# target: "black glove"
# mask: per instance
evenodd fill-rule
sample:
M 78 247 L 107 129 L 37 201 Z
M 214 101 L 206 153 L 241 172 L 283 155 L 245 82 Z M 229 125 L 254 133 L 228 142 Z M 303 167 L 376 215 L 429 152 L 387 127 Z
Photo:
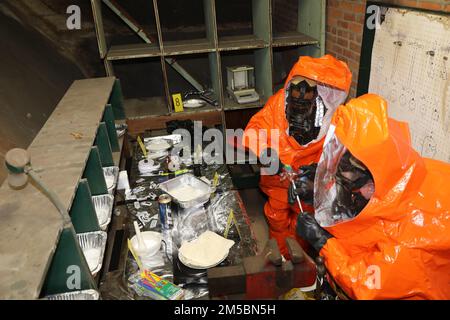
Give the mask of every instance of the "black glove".
M 333 236 L 330 234 L 318 224 L 313 215 L 305 212 L 305 213 L 299 215 L 297 219 L 297 233 L 300 237 L 306 241 L 318 252 L 320 251 L 327 241 L 327 240 Z
M 300 173 L 297 178 L 294 182 L 296 187 L 295 191 L 291 183 L 289 186 L 288 195 L 288 203 L 292 205 L 296 202 L 296 196 L 298 195 L 301 200 L 308 204 L 313 204 L 314 200 L 314 181 L 316 172 L 317 164 L 311 164 L 313 165 L 303 166 L 299 169 Z

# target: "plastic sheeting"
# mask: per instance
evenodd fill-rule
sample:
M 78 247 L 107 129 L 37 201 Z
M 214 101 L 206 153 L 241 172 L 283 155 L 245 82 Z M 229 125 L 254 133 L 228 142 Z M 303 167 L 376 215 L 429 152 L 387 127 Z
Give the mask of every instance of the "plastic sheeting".
M 189 242 L 197 238 L 209 229 L 208 222 L 208 216 L 206 211 L 203 205 L 193 208 L 186 209 L 179 213 L 176 218 L 172 232 L 172 236 L 177 242 L 176 244 L 179 248 L 185 242 Z
M 336 198 L 336 189 L 335 176 L 338 166 L 340 160 L 347 150 L 347 148 L 339 142 L 339 141 L 334 134 L 331 139 L 325 144 L 321 159 L 318 164 L 314 184 L 315 184 L 314 188 L 315 192 L 314 197 L 314 201 L 315 217 L 317 221 L 322 227 L 326 227 L 334 225 L 338 223 L 347 221 L 350 217 L 342 215 L 337 215 L 333 213 L 332 206 Z

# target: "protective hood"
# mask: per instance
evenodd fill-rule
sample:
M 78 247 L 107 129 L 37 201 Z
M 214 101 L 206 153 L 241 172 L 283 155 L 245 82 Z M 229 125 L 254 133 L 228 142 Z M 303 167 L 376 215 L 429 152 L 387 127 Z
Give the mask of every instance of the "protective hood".
M 327 131 L 334 112 L 339 105 L 345 102 L 351 85 L 352 77 L 351 73 L 347 65 L 343 62 L 336 59 L 330 55 L 326 55 L 320 58 L 315 58 L 307 56 L 300 57 L 298 61 L 291 70 L 286 80 L 284 88 L 285 96 L 285 100 L 284 104 L 286 110 L 289 87 L 292 81 L 300 77 L 317 82 L 317 88 L 318 94 L 326 107 L 327 111 L 321 120 L 320 131 L 317 136 L 317 138 L 306 144 L 301 146 L 306 147 L 323 139 Z
M 322 149 L 323 139 L 326 132 L 333 113 L 336 108 L 345 101 L 351 84 L 351 73 L 348 67 L 344 62 L 340 61 L 329 55 L 326 55 L 320 58 L 315 58 L 304 56 L 300 57 L 290 72 L 286 80 L 285 87 L 270 98 L 262 110 L 252 117 L 245 130 L 243 141 L 243 145 L 252 150 L 258 157 L 264 149 L 271 147 L 277 151 L 282 162 L 287 165 L 291 165 L 295 169 L 302 165 L 318 161 Z M 329 112 L 327 112 L 328 120 L 324 118 L 321 131 L 317 139 L 305 146 L 300 145 L 293 137 L 289 136 L 288 131 L 289 125 L 285 115 L 286 101 L 286 89 L 292 79 L 298 76 L 316 81 L 320 85 L 318 89 L 323 101 Z M 271 130 L 278 131 L 276 139 L 271 139 Z M 265 133 L 260 131 L 265 129 Z M 256 139 L 257 143 L 253 143 Z M 274 141 L 273 145 L 270 141 Z
M 388 118 L 386 101 L 374 94 L 367 94 L 339 107 L 334 114 L 331 127 L 325 143 L 323 153 L 318 165 L 315 183 L 315 200 L 316 220 L 335 237 L 328 240 L 320 252 L 326 259 L 327 268 L 338 284 L 353 298 L 366 299 L 391 299 L 450 298 L 450 189 L 448 183 L 450 176 L 450 165 L 438 161 L 422 158 L 411 146 L 408 125 Z M 375 189 L 371 199 L 365 207 L 355 218 L 333 224 L 326 206 L 327 189 L 331 190 L 332 181 L 324 178 L 324 171 L 338 161 L 343 146 L 369 169 L 374 179 Z
M 352 75 L 346 63 L 337 59 L 330 55 L 324 55 L 323 57 L 317 58 L 306 56 L 302 56 L 292 68 L 286 80 L 285 87 L 286 88 L 288 84 L 295 76 L 299 76 L 310 79 L 327 86 L 339 89 L 347 93 L 349 92 L 352 80 Z

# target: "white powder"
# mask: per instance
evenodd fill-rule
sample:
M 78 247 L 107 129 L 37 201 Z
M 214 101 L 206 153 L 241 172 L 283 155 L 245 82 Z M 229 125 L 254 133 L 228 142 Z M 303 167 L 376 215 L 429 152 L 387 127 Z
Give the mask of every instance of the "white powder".
M 98 207 L 100 208 L 95 208 L 96 211 L 99 224 L 100 225 L 102 225 L 106 223 L 108 219 L 109 214 L 108 209 L 108 207 Z
M 151 152 L 160 152 L 166 150 L 170 148 L 170 145 L 164 140 L 155 140 L 157 141 L 152 141 L 147 145 L 147 149 Z
M 115 177 L 111 175 L 105 175 L 105 181 L 108 189 L 112 188 L 114 184 Z
M 180 259 L 189 266 L 201 268 L 209 268 L 221 262 L 228 255 L 230 248 L 234 245 L 234 241 L 226 239 L 211 231 L 207 231 L 198 238 L 190 242 L 183 243 L 183 244 L 179 250 Z
M 172 190 L 171 192 L 172 196 L 178 200 L 183 202 L 186 201 L 190 201 L 195 199 L 203 195 L 203 194 L 200 190 L 196 189 L 191 186 L 187 185 L 184 185 Z
M 83 251 L 85 256 L 85 258 L 91 271 L 95 270 L 97 267 L 99 263 L 100 255 L 100 250 L 95 248 L 88 248 Z

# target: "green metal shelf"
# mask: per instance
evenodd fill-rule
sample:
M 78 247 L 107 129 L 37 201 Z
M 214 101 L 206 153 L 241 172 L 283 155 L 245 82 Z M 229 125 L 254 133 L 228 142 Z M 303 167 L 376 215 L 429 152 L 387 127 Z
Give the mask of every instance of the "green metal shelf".
M 220 51 L 226 51 L 243 50 L 269 47 L 269 43 L 259 38 L 255 35 L 239 35 L 237 36 L 228 36 L 219 38 L 218 47 Z
M 126 45 L 119 45 L 111 46 L 105 58 L 109 61 L 121 60 L 134 59 L 144 58 L 155 57 L 161 56 L 161 51 L 159 47 L 155 44 L 130 44 Z
M 296 46 L 313 45 L 319 45 L 319 40 L 315 39 L 300 32 L 296 31 L 288 31 L 290 32 L 285 32 L 274 34 L 272 47 Z
M 220 0 L 203 0 L 203 11 L 206 34 L 199 39 L 188 39 L 180 41 L 168 41 L 163 27 L 166 22 L 161 20 L 159 6 L 161 0 L 147 0 L 153 2 L 155 24 L 158 37 L 152 44 L 145 44 L 115 47 L 111 47 L 105 60 L 105 65 L 108 75 L 114 75 L 114 68 L 110 62 L 116 59 L 130 59 L 146 57 L 161 57 L 161 68 L 165 91 L 160 97 L 153 97 L 157 102 L 157 106 L 153 108 L 134 108 L 129 112 L 133 118 L 166 114 L 166 109 L 170 114 L 174 114 L 171 96 L 172 91 L 168 84 L 167 67 L 173 62 L 172 57 L 196 54 L 209 54 L 210 65 L 209 70 L 212 81 L 212 88 L 216 94 L 222 111 L 243 109 L 258 107 L 258 104 L 248 105 L 232 105 L 227 99 L 223 76 L 222 59 L 223 54 L 253 50 L 258 53 L 254 65 L 258 93 L 263 97 L 269 97 L 274 93 L 273 72 L 273 49 L 285 47 L 298 47 L 300 55 L 308 55 L 319 56 L 324 54 L 325 44 L 325 20 L 326 0 L 298 0 L 297 4 L 298 16 L 297 24 L 292 26 L 292 30 L 286 31 L 275 30 L 272 14 L 276 0 L 245 0 L 252 9 L 252 27 L 250 31 L 232 36 L 220 36 L 218 30 L 218 17 L 221 13 L 216 8 Z M 101 0 L 93 0 L 94 18 L 97 32 L 101 59 L 106 56 L 101 54 L 106 51 L 107 45 L 103 30 Z M 171 1 L 176 6 L 175 0 L 165 0 L 165 4 Z
M 202 53 L 215 52 L 215 47 L 214 43 L 207 39 L 191 39 L 193 40 L 172 41 L 168 41 L 164 43 L 164 56 L 170 56 L 181 55 Z

